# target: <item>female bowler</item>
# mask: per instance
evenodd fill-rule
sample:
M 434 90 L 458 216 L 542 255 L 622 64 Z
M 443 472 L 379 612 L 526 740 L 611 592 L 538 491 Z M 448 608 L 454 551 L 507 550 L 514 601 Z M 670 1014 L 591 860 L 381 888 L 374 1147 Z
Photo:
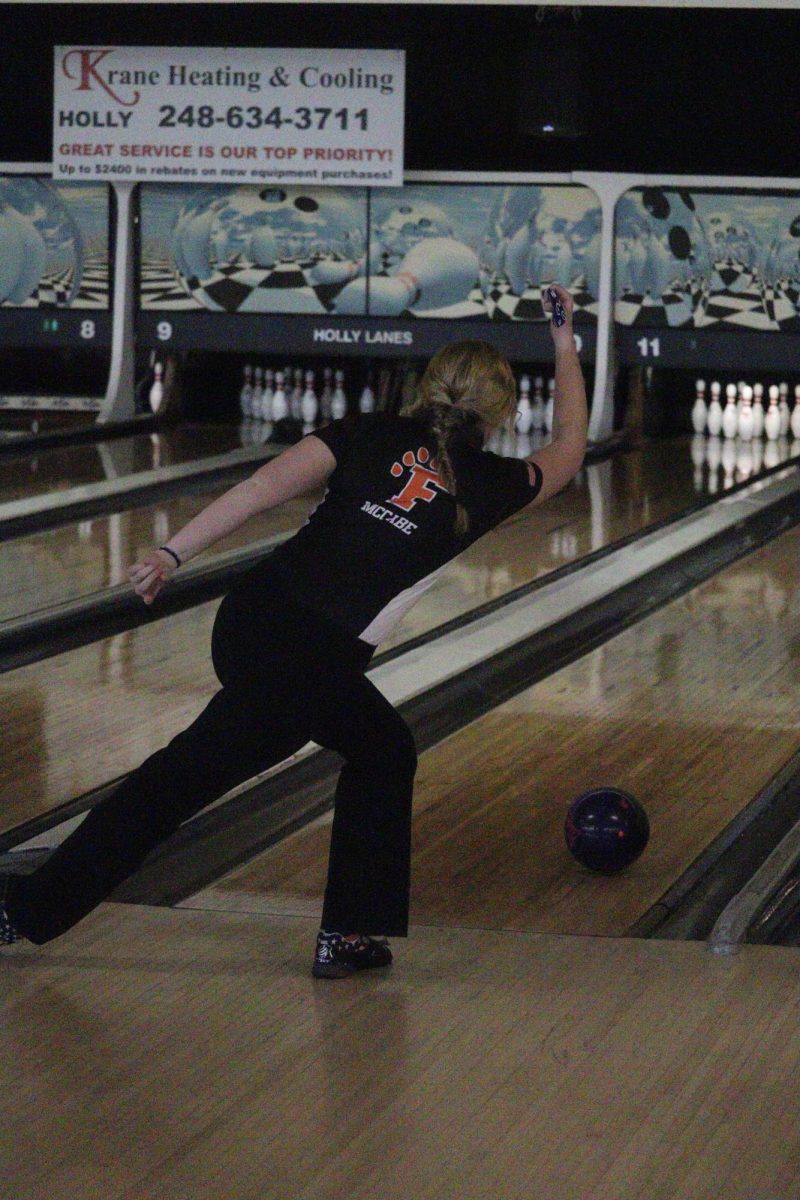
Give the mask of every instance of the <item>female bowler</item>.
M 300 531 L 236 581 L 219 606 L 212 634 L 212 659 L 221 687 L 194 722 L 130 773 L 32 875 L 6 877 L 0 914 L 0 942 L 47 942 L 72 927 L 140 866 L 148 854 L 186 820 L 232 788 L 313 742 L 337 751 L 345 760 L 337 783 L 327 883 L 312 969 L 317 978 L 338 978 L 392 962 L 388 939 L 408 932 L 412 790 L 416 764 L 415 743 L 407 724 L 364 674 L 377 645 L 455 556 L 519 509 L 545 500 L 568 484 L 584 460 L 588 407 L 572 329 L 573 302 L 567 290 L 557 285 L 546 302 L 555 349 L 555 400 L 552 442 L 526 459 L 507 458 L 482 450 L 487 436 L 516 412 L 515 383 L 508 361 L 486 342 L 464 341 L 444 346 L 429 363 L 414 398 L 399 414 L 336 420 L 302 439 L 209 505 L 165 544 L 129 569 L 135 593 L 151 605 L 179 567 L 255 515 L 325 484 L 326 497 Z

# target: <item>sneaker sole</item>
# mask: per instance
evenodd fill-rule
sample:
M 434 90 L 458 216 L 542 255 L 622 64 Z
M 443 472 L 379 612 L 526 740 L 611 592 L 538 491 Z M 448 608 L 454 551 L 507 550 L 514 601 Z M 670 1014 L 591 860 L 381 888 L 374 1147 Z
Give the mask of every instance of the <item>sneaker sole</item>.
M 384 970 L 392 966 L 391 962 L 383 964 L 367 965 L 359 967 L 342 964 L 313 964 L 312 969 L 312 976 L 316 978 L 339 979 L 362 973 L 369 970 Z
M 316 978 L 337 979 L 348 977 L 356 973 L 356 969 L 354 968 L 336 964 L 317 964 L 315 963 L 312 968 L 312 976 Z

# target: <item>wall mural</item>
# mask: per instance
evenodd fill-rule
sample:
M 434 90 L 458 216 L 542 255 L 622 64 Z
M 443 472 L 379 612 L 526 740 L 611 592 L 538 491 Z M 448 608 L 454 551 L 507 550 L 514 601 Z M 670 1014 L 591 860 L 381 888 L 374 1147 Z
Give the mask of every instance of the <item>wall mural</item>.
M 600 209 L 593 192 L 584 187 L 423 185 L 360 192 L 356 189 L 163 186 L 143 185 L 140 190 L 141 234 L 140 302 L 142 309 L 392 316 L 518 321 L 542 320 L 541 285 L 556 278 L 575 289 L 578 324 L 596 320 L 600 243 Z
M 370 311 L 371 315 L 427 317 L 505 321 L 544 321 L 540 295 L 544 284 L 556 280 L 574 288 L 577 324 L 596 320 L 599 267 L 601 214 L 597 199 L 589 189 L 576 186 L 525 186 L 421 185 L 375 190 L 372 195 L 370 251 Z
M 625 326 L 707 329 L 721 328 L 763 331 L 797 331 L 800 327 L 800 195 L 795 196 L 641 188 L 630 191 L 618 201 L 615 217 L 615 319 Z
M 367 232 L 367 201 L 364 189 L 220 186 L 174 185 L 143 185 L 140 190 L 141 232 L 140 304 L 143 309 L 322 314 L 330 311 L 336 293 L 363 267 Z
M 87 183 L 59 183 L 27 176 L 0 176 L 0 306 L 44 309 L 109 309 L 109 191 L 107 186 Z

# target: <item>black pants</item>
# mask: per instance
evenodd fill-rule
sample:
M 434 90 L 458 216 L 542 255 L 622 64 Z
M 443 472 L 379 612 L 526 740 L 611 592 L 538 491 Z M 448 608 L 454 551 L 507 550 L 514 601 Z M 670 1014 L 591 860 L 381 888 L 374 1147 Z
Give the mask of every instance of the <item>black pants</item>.
M 67 930 L 96 906 L 141 865 L 150 851 L 189 818 L 233 787 L 293 754 L 310 740 L 337 751 L 345 760 L 337 785 L 328 876 L 321 927 L 338 932 L 404 936 L 408 927 L 411 801 L 416 755 L 412 734 L 398 713 L 364 675 L 373 648 L 293 603 L 266 562 L 244 575 L 220 604 L 212 635 L 212 659 L 222 688 L 191 725 L 129 775 L 108 799 L 99 804 L 35 873 L 10 879 L 5 904 L 11 922 L 31 941 L 41 944 Z

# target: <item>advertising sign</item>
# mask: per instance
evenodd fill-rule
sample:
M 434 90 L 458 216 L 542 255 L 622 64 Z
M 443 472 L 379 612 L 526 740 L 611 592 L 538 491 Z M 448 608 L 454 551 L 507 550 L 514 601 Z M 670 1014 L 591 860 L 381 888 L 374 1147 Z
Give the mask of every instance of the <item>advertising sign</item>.
M 355 186 L 402 186 L 403 171 L 405 60 L 404 51 L 348 50 L 63 46 L 55 48 L 53 154 L 55 179 L 202 182 Z

